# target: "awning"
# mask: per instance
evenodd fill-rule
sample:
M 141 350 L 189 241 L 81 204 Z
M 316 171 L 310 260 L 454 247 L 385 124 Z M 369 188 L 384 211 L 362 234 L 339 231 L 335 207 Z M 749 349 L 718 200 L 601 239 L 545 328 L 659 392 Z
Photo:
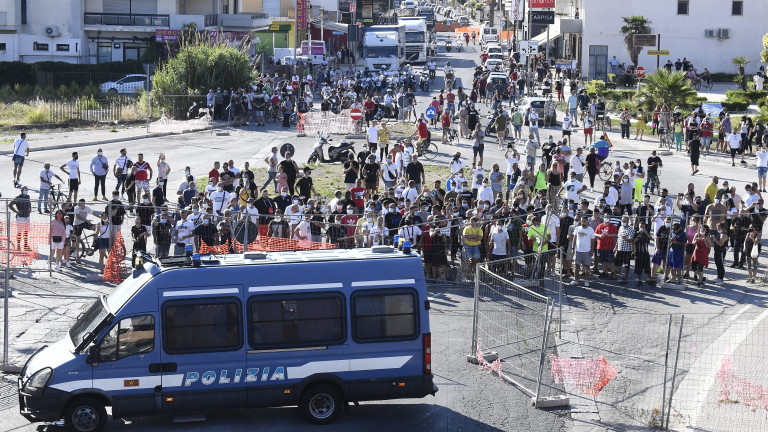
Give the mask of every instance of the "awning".
M 547 33 L 546 31 L 539 35 L 532 38 L 533 41 L 537 41 L 540 45 L 544 45 L 552 41 L 562 34 L 558 31 L 554 31 L 553 29 L 550 29 L 549 34 L 549 38 L 547 38 Z
M 335 22 L 324 20 L 322 24 L 324 30 L 328 30 L 330 31 L 348 33 L 348 24 L 340 24 Z M 312 20 L 312 25 L 316 27 L 316 28 L 320 28 L 320 21 L 321 20 L 317 19 Z

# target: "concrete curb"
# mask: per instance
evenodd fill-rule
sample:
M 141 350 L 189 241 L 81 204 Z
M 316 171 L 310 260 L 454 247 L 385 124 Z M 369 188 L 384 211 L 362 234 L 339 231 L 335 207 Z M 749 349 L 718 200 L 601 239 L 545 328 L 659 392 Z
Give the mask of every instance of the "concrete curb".
M 174 135 L 179 135 L 188 133 L 192 133 L 204 131 L 209 129 L 196 129 L 180 132 L 168 132 L 156 133 L 110 139 L 105 139 L 74 144 L 65 144 L 37 147 L 33 147 L 33 151 L 41 151 L 63 149 L 77 147 L 83 147 L 132 141 L 143 139 L 160 137 Z M 9 155 L 13 154 L 13 149 L 0 151 L 0 155 Z

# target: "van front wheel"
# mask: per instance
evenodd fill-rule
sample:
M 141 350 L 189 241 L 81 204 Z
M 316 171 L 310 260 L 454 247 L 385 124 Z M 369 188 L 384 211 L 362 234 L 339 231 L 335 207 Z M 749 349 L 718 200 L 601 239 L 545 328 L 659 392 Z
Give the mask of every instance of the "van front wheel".
M 305 417 L 313 424 L 328 424 L 333 422 L 339 414 L 343 404 L 343 400 L 340 393 L 334 387 L 327 385 L 317 385 L 308 389 L 302 396 L 299 407 Z
M 96 399 L 88 397 L 82 397 L 74 400 L 68 404 L 65 410 L 65 423 L 68 429 L 74 432 L 100 432 L 106 430 L 107 418 L 107 414 L 104 405 Z

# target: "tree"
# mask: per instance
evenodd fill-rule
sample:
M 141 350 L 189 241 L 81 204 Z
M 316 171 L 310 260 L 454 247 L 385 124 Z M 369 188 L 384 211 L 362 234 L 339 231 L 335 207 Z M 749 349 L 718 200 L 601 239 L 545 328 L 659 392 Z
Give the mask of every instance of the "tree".
M 740 56 L 732 59 L 732 63 L 737 67 L 738 74 L 736 80 L 739 84 L 742 90 L 745 91 L 747 90 L 747 84 L 745 72 L 745 66 L 751 62 L 744 56 Z
M 678 106 L 683 107 L 695 104 L 695 100 L 697 93 L 691 85 L 690 81 L 685 78 L 685 73 L 678 71 L 668 72 L 665 68 L 660 68 L 654 74 L 646 75 L 640 96 L 644 99 L 649 100 L 652 105 L 662 104 L 666 103 L 670 107 Z
M 225 88 L 234 88 L 243 87 L 252 82 L 256 75 L 250 58 L 247 52 L 249 45 L 245 43 L 235 46 L 223 40 L 211 40 L 207 34 L 202 35 L 198 34 L 192 41 L 181 40 L 179 54 L 160 65 L 153 78 L 153 85 L 155 94 L 164 95 L 185 95 L 206 94 L 208 89 L 220 87 Z
M 763 49 L 761 53 L 761 61 L 764 63 L 768 63 L 768 34 L 765 34 L 762 39 Z
M 642 50 L 642 47 L 634 47 L 633 38 L 634 35 L 643 34 L 649 34 L 652 32 L 652 28 L 650 27 L 651 21 L 642 16 L 632 16 L 630 17 L 622 17 L 624 24 L 620 29 L 620 33 L 624 35 L 624 41 L 632 63 L 634 67 L 637 67 L 639 54 Z

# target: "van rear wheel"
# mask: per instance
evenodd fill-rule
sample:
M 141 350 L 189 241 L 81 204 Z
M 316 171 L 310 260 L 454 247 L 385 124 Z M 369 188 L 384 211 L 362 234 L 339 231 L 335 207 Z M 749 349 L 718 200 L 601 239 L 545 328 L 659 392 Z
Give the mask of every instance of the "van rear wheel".
M 100 432 L 106 430 L 107 420 L 107 415 L 105 407 L 99 400 L 89 397 L 82 397 L 76 399 L 69 403 L 65 409 L 64 419 L 66 427 L 71 431 L 76 432 Z
M 339 414 L 343 404 L 343 400 L 338 390 L 331 386 L 327 385 L 317 385 L 306 390 L 302 396 L 299 407 L 305 417 L 313 424 L 328 424 L 333 422 Z

